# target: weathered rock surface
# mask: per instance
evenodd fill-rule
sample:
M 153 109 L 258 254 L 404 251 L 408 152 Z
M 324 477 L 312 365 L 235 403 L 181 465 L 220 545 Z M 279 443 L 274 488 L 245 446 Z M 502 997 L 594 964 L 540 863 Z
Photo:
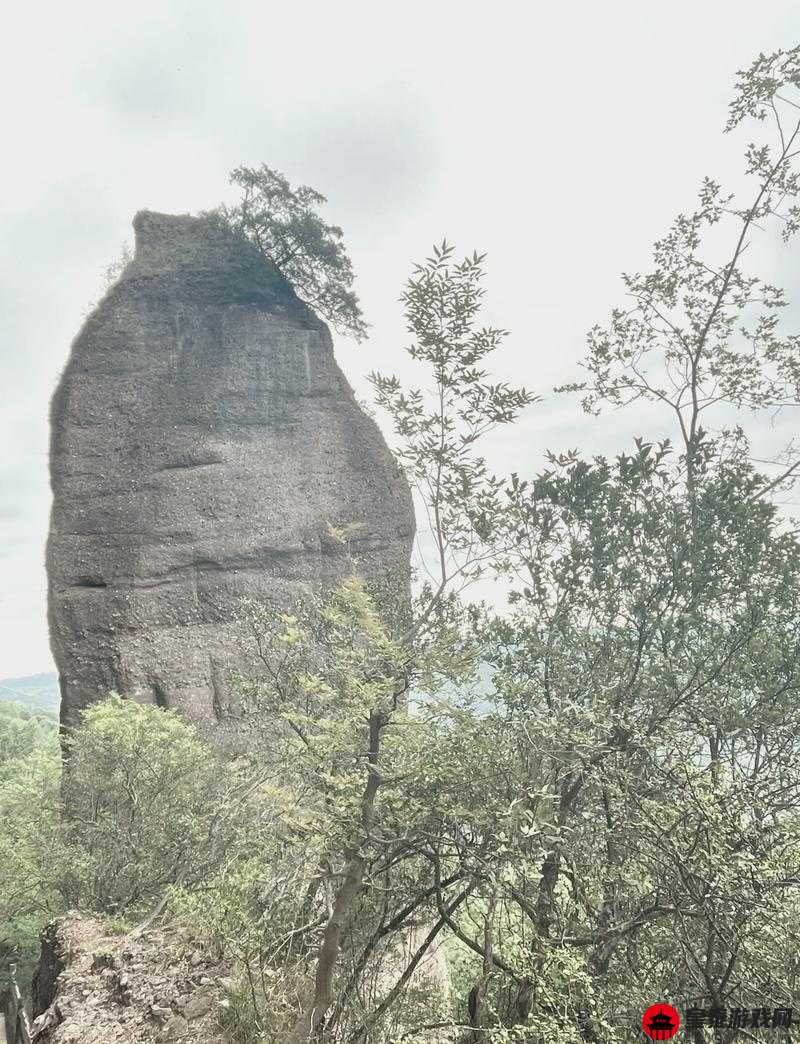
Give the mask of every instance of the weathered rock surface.
M 34 982 L 34 1026 L 37 1040 L 45 1044 L 156 1044 L 174 1040 L 189 1044 L 219 1044 L 226 1039 L 223 1027 L 233 981 L 229 964 L 217 961 L 184 932 L 168 934 L 152 929 L 140 934 L 113 935 L 99 918 L 73 912 L 51 923 L 43 936 L 41 961 Z
M 74 344 L 52 404 L 51 477 L 54 498 L 47 554 L 51 642 L 61 681 L 63 721 L 70 722 L 86 706 L 114 690 L 134 698 L 176 708 L 189 720 L 212 725 L 226 703 L 229 671 L 238 662 L 239 606 L 247 597 L 286 604 L 302 584 L 328 585 L 351 570 L 345 550 L 330 534 L 330 526 L 358 525 L 350 545 L 364 576 L 407 567 L 414 529 L 409 490 L 373 421 L 359 407 L 334 358 L 328 328 L 297 298 L 282 276 L 249 245 L 207 219 L 142 212 L 135 218 L 135 258 L 87 321 Z

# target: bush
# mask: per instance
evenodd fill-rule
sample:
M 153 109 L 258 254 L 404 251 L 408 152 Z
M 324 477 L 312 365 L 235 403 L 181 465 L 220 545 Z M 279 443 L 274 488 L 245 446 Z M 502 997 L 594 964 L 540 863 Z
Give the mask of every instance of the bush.
M 82 721 L 67 741 L 68 761 L 63 790 L 66 815 L 63 834 L 71 856 L 57 884 L 66 901 L 106 913 L 133 908 L 163 893 L 169 885 L 200 879 L 219 845 L 215 828 L 220 808 L 218 776 L 213 754 L 192 728 L 172 712 L 131 702 L 114 695 L 84 711 Z
M 39 932 L 46 921 L 60 910 L 60 898 L 53 885 L 50 870 L 59 848 L 56 834 L 60 760 L 55 747 L 43 743 L 39 749 L 31 749 L 27 755 L 10 759 L 2 756 L 0 778 L 0 990 L 11 963 L 18 963 L 20 981 L 24 983 L 28 978 L 38 956 Z

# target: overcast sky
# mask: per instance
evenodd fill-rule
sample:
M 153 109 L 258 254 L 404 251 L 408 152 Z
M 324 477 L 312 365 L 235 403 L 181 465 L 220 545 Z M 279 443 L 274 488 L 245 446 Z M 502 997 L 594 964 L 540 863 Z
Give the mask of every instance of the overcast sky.
M 488 320 L 512 331 L 495 369 L 546 396 L 514 431 L 496 438 L 490 451 L 501 467 L 530 471 L 541 463 L 546 447 L 613 451 L 627 439 L 633 416 L 587 420 L 573 400 L 552 395 L 552 386 L 575 375 L 588 329 L 621 300 L 619 273 L 646 265 L 650 246 L 678 210 L 689 207 L 702 174 L 736 182 L 743 143 L 721 133 L 734 74 L 759 52 L 800 42 L 798 0 L 673 0 L 668 5 L 632 0 L 562 4 L 433 0 L 401 3 L 162 2 L 158 3 L 17 5 L 5 14 L 0 71 L 4 163 L 0 169 L 0 385 L 4 390 L 0 432 L 0 677 L 52 669 L 45 620 L 44 548 L 50 497 L 47 472 L 47 402 L 90 302 L 98 297 L 102 270 L 119 255 L 137 209 L 191 213 L 233 198 L 226 180 L 233 166 L 265 163 L 329 196 L 328 216 L 345 230 L 372 336 L 361 348 L 339 340 L 336 355 L 361 398 L 369 394 L 363 375 L 374 368 L 403 373 L 403 322 L 397 299 L 412 263 L 445 235 L 464 251 L 488 251 Z M 800 289 L 796 263 L 770 246 L 763 255 L 790 291 Z

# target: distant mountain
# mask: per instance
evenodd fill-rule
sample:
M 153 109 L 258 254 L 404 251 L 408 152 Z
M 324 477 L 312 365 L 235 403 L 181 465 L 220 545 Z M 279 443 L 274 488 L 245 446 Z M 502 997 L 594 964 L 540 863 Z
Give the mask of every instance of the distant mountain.
M 30 676 L 13 678 L 0 679 L 0 701 L 15 701 L 36 709 L 58 714 L 60 701 L 60 693 L 57 673 L 43 673 Z

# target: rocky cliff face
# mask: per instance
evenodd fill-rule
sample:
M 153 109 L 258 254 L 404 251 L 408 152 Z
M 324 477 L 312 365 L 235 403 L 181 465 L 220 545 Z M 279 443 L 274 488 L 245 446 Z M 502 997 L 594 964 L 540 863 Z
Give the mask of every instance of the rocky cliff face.
M 282 276 L 249 245 L 208 219 L 143 212 L 135 217 L 135 258 L 89 319 L 75 342 L 52 404 L 51 478 L 54 498 L 47 555 L 51 641 L 61 680 L 63 721 L 70 723 L 81 709 L 111 691 L 178 709 L 189 720 L 212 724 L 226 704 L 228 672 L 239 661 L 237 615 L 243 598 L 287 603 L 303 584 L 328 585 L 351 570 L 343 546 L 330 535 L 330 526 L 357 525 L 350 545 L 364 576 L 407 567 L 414 527 L 410 493 L 374 422 L 362 412 L 335 361 L 328 328 L 300 302 Z

